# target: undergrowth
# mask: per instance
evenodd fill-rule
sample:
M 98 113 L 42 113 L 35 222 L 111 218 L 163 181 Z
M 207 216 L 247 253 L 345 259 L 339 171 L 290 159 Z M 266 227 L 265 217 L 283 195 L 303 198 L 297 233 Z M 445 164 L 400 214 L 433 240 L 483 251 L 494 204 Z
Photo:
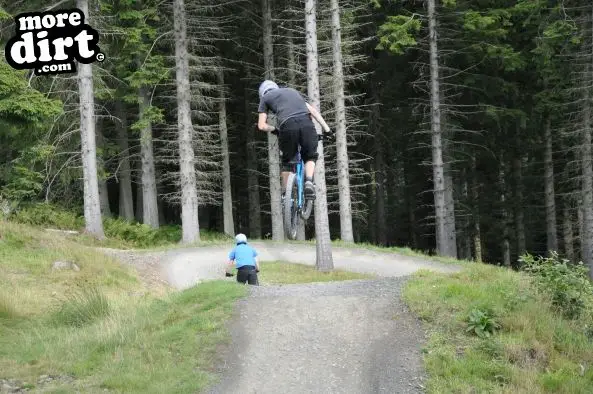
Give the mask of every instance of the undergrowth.
M 534 259 L 546 267 L 523 273 L 485 264 L 469 265 L 460 273 L 444 274 L 425 271 L 418 272 L 406 285 L 403 297 L 411 309 L 425 322 L 429 339 L 423 350 L 426 368 L 429 376 L 427 388 L 429 393 L 469 393 L 478 392 L 501 393 L 593 393 L 593 342 L 589 334 L 591 319 L 589 312 L 590 306 L 588 296 L 581 299 L 583 308 L 578 318 L 571 313 L 580 302 L 569 303 L 570 316 L 565 314 L 558 303 L 558 294 L 566 283 L 583 283 L 573 280 L 573 274 L 558 274 L 553 280 L 548 276 L 538 275 L 543 271 L 563 272 L 564 268 L 549 268 L 551 262 Z M 542 278 L 550 279 L 550 283 L 543 285 Z

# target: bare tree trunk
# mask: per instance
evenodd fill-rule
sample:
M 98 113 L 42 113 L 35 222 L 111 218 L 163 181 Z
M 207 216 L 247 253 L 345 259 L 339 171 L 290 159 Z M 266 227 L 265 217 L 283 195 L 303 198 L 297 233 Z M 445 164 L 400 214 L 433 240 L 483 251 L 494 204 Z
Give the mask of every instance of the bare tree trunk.
M 523 188 L 524 190 L 522 172 L 522 157 L 515 157 L 513 160 L 513 170 L 515 181 L 515 216 L 514 214 L 515 222 L 515 229 L 517 237 L 517 253 L 519 257 L 526 252 L 526 242 L 525 229 L 523 205 L 524 204 L 523 197 Z
M 508 218 L 506 204 L 506 198 L 505 167 L 504 156 L 502 152 L 500 156 L 499 178 L 499 182 L 501 190 L 500 196 L 502 223 L 502 238 L 503 236 L 502 244 L 503 264 L 506 268 L 511 266 L 509 235 Z
M 246 87 L 244 91 L 245 97 L 245 111 L 247 135 L 246 151 L 247 161 L 248 198 L 249 200 L 249 234 L 250 238 L 255 239 L 261 238 L 262 227 L 261 226 L 261 210 L 259 188 L 257 152 L 255 146 L 255 132 L 250 114 L 248 95 L 248 90 Z M 250 75 L 247 71 L 248 81 Z
M 405 190 L 407 204 L 409 227 L 409 231 L 410 247 L 415 250 L 418 248 L 418 242 L 416 228 L 416 219 L 415 215 L 416 205 L 416 197 L 412 186 L 413 182 L 411 177 L 412 171 L 408 160 L 404 158 L 404 168 Z
M 270 199 L 272 230 L 272 239 L 276 241 L 280 241 L 284 240 L 284 233 L 281 200 L 282 186 L 280 180 L 280 154 L 278 142 L 278 138 L 271 133 L 267 133 L 268 139 L 269 172 L 270 190 Z M 274 80 L 273 44 L 271 8 L 271 0 L 261 0 L 263 21 L 263 51 L 265 74 L 265 79 Z
M 295 57 L 295 46 L 292 34 L 287 37 L 287 63 L 288 82 L 289 86 L 295 88 L 297 84 L 296 77 L 296 72 L 295 72 L 297 65 Z M 299 220 L 297 228 L 297 235 L 296 239 L 301 241 L 306 239 L 306 234 L 305 223 L 303 220 Z
M 136 207 L 135 216 L 138 223 L 142 223 L 143 213 L 143 203 L 142 180 L 142 164 L 141 160 L 137 162 L 135 180 L 136 178 Z
M 102 132 L 102 121 L 98 116 L 95 123 L 96 131 L 96 143 L 97 147 L 101 152 L 97 154 L 98 159 L 97 161 L 98 175 L 99 191 L 101 214 L 105 217 L 111 217 L 111 212 L 109 203 L 109 199 L 107 183 L 104 175 L 105 171 L 104 163 L 105 151 L 106 148 L 104 136 Z
M 347 146 L 346 123 L 346 114 L 344 88 L 344 80 L 342 60 L 341 38 L 340 15 L 340 10 L 338 0 L 331 0 L 333 59 L 333 83 L 335 98 L 336 124 L 336 144 L 339 199 L 340 223 L 340 237 L 342 241 L 349 242 L 354 242 L 352 222 L 351 196 L 350 191 L 349 168 Z
M 570 214 L 569 205 L 569 199 L 565 197 L 565 201 L 563 209 L 563 233 L 564 251 L 567 259 L 573 262 L 575 257 L 574 250 L 574 239 L 572 225 L 572 218 Z
M 383 142 L 379 128 L 380 108 L 376 100 L 371 110 L 371 120 L 370 124 L 375 135 L 374 140 L 374 152 L 375 156 L 374 165 L 375 183 L 374 181 L 376 214 L 375 215 L 376 242 L 381 245 L 385 245 L 387 240 L 386 234 L 387 230 L 386 222 L 385 195 L 385 167 L 383 147 Z
M 95 131 L 94 94 L 92 64 L 78 63 L 78 83 L 80 102 L 80 123 L 81 145 L 81 152 L 83 167 L 84 203 L 85 231 L 99 239 L 105 238 L 101 214 L 98 183 L 96 150 Z M 88 0 L 77 0 L 77 7 L 83 12 L 88 23 L 89 17 L 88 4 Z
M 449 153 L 449 143 L 446 136 L 449 132 L 445 132 L 443 142 L 443 155 L 445 159 L 443 167 L 445 194 L 445 226 L 446 236 L 448 239 L 448 243 L 450 250 L 449 255 L 452 257 L 457 258 L 458 254 L 457 249 L 457 237 L 455 211 L 454 190 L 454 185 L 451 161 L 451 157 Z
M 582 192 L 581 194 L 581 198 L 579 198 L 578 206 L 577 211 L 577 216 L 579 233 L 579 250 L 580 258 L 584 263 L 585 253 L 583 246 L 583 238 L 585 233 L 584 216 L 584 208 L 582 204 Z
M 184 0 L 174 0 L 173 4 L 174 18 L 175 48 L 177 95 L 180 167 L 182 223 L 182 243 L 192 243 L 200 240 L 198 213 L 198 204 L 195 168 L 195 155 L 192 142 L 193 138 L 193 128 L 191 116 L 191 100 L 189 74 L 189 56 L 187 46 L 187 32 Z
M 450 246 L 448 236 L 447 238 L 445 192 L 442 144 L 440 98 L 439 71 L 436 23 L 435 0 L 428 0 L 429 36 L 430 50 L 431 94 L 431 115 L 432 137 L 432 160 L 434 192 L 435 218 L 435 223 L 437 254 L 445 256 L 453 256 L 456 254 Z
M 460 258 L 470 260 L 471 258 L 471 235 L 470 212 L 464 207 L 463 213 L 462 226 L 463 230 L 461 236 Z M 462 168 L 461 179 L 462 184 L 461 189 L 463 204 L 466 208 L 469 204 L 468 185 L 467 176 L 467 172 L 466 167 Z
M 584 118 L 584 125 L 582 133 L 581 155 L 582 177 L 582 198 L 583 232 L 580 237 L 583 263 L 589 267 L 589 275 L 593 280 L 593 180 L 592 149 L 591 145 L 592 141 L 592 110 L 591 93 L 589 88 L 585 88 L 585 102 L 583 114 Z M 593 64 L 587 65 L 587 76 L 593 80 L 593 74 L 592 70 Z M 593 22 L 593 17 L 590 21 Z
M 155 174 L 154 153 L 153 147 L 152 126 L 150 121 L 147 121 L 146 126 L 140 131 L 140 141 L 142 168 L 142 179 L 143 223 L 155 228 L 159 227 L 158 205 L 157 198 L 157 191 Z M 139 119 L 144 120 L 146 112 L 150 106 L 150 100 L 149 91 L 145 88 L 139 88 Z
M 474 229 L 473 233 L 475 260 L 477 262 L 482 262 L 481 232 L 480 227 L 479 199 L 479 188 L 476 159 L 475 155 L 472 155 L 472 185 L 473 223 Z
M 319 156 L 316 164 L 314 177 L 316 188 L 315 210 L 316 254 L 316 268 L 321 271 L 329 271 L 333 270 L 333 260 L 329 227 L 326 186 L 323 141 L 319 141 L 317 152 Z M 316 0 L 305 0 L 305 24 L 307 56 L 307 81 L 308 95 L 310 99 L 310 104 L 317 109 L 320 110 L 320 101 L 318 59 L 317 40 L 316 7 Z M 314 121 L 318 135 L 320 132 L 320 125 Z
M 219 68 L 217 73 L 219 81 L 220 89 L 219 118 L 220 136 L 222 152 L 223 182 L 223 220 L 224 232 L 231 236 L 235 235 L 233 216 L 232 193 L 231 183 L 230 160 L 228 145 L 227 120 L 224 87 L 224 73 L 221 67 Z
M 132 184 L 128 137 L 127 132 L 127 114 L 122 102 L 118 100 L 115 103 L 116 116 L 120 121 L 116 121 L 117 141 L 121 155 L 118 174 L 119 192 L 119 216 L 129 221 L 134 219 Z
M 545 185 L 546 226 L 547 244 L 547 252 L 557 251 L 558 249 L 556 213 L 554 183 L 553 160 L 552 146 L 551 120 L 548 118 L 545 125 L 545 153 L 544 157 L 545 177 L 544 181 Z

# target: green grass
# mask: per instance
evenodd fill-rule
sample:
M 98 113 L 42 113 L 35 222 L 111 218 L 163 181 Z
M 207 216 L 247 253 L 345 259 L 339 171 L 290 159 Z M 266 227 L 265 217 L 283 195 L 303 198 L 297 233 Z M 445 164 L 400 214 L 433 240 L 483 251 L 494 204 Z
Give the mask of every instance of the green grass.
M 593 393 L 593 341 L 585 335 L 585 327 L 589 320 L 569 321 L 552 311 L 549 299 L 538 293 L 526 275 L 498 267 L 477 264 L 469 266 L 462 272 L 448 275 L 425 271 L 418 272 L 406 285 L 403 298 L 410 307 L 426 324 L 428 331 L 428 342 L 424 350 L 424 359 L 429 377 L 427 389 L 429 393 L 473 393 L 477 392 L 504 393 Z M 468 315 L 475 309 L 487 312 L 501 328 L 489 337 L 481 338 L 466 331 Z
M 106 389 L 116 392 L 156 393 L 171 392 L 197 392 L 213 380 L 212 366 L 219 346 L 229 339 L 224 325 L 232 313 L 234 302 L 245 294 L 246 287 L 223 281 L 208 282 L 184 291 L 159 296 L 149 293 L 139 297 L 130 295 L 143 288 L 135 273 L 112 259 L 64 238 L 24 225 L 0 221 L 0 378 L 18 379 L 34 389 L 40 375 L 73 376 L 73 383 L 56 382 L 42 388 L 51 392 L 80 392 L 101 393 Z M 50 271 L 51 263 L 56 260 L 75 261 L 81 271 Z
M 361 279 L 369 279 L 375 277 L 370 275 L 344 271 L 336 270 L 329 272 L 320 272 L 316 270 L 314 266 L 277 261 L 267 262 L 265 261 L 260 263 L 261 267 L 258 277 L 260 284 L 290 284 L 333 281 L 337 281 Z

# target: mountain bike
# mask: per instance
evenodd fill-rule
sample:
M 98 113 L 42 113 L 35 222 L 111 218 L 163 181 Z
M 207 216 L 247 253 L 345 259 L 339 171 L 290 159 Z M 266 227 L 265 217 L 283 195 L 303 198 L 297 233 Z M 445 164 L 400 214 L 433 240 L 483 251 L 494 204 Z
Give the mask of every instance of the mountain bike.
M 292 169 L 288 177 L 287 182 L 286 191 L 283 202 L 283 217 L 285 233 L 288 239 L 295 240 L 297 236 L 297 231 L 301 220 L 307 221 L 312 213 L 314 199 L 306 198 L 304 191 L 305 177 L 305 166 L 300 154 L 300 146 L 296 156 L 292 163 Z M 318 140 L 327 139 L 328 135 L 318 134 Z

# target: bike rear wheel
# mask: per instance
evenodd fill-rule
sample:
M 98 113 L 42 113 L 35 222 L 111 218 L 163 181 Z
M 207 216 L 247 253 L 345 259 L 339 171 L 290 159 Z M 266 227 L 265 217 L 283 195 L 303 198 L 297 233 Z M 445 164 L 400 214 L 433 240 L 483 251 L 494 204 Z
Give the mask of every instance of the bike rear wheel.
M 296 180 L 296 173 L 290 172 L 287 182 L 286 193 L 284 199 L 283 216 L 285 233 L 288 239 L 295 240 L 297 236 L 297 231 L 300 218 L 299 219 L 298 204 L 298 186 Z
M 304 206 L 304 207 L 301 213 L 301 217 L 305 220 L 309 219 L 310 216 L 312 212 L 313 206 L 313 200 L 306 198 L 305 197 Z

